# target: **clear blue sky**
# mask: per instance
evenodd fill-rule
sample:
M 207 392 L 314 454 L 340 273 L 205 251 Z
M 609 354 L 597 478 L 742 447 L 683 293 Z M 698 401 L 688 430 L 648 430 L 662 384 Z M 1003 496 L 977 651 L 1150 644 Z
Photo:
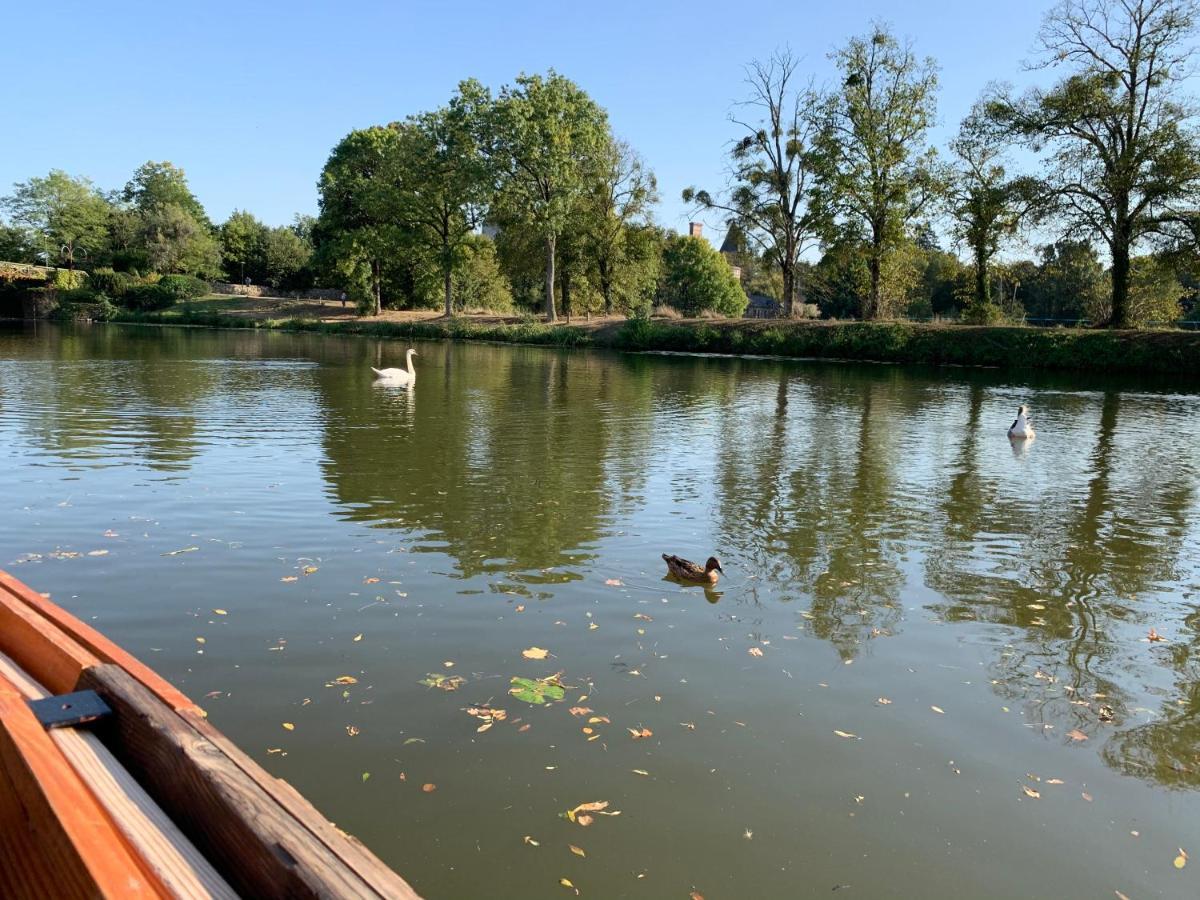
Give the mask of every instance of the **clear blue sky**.
M 1008 3 L 894 2 L 628 2 L 279 2 L 67 2 L 53 4 L 11 3 L 6 10 L 0 65 L 5 140 L 0 145 L 0 195 L 14 182 L 58 168 L 92 178 L 102 189 L 121 187 L 137 165 L 149 159 L 171 161 L 185 169 L 194 190 L 216 222 L 236 208 L 248 209 L 270 224 L 287 224 L 295 212 L 316 213 L 316 180 L 332 146 L 350 129 L 384 123 L 444 102 L 459 80 L 472 75 L 495 89 L 521 71 L 556 69 L 579 83 L 608 110 L 614 131 L 637 147 L 657 174 L 662 198 L 658 221 L 682 230 L 689 216 L 678 195 L 684 186 L 720 187 L 724 146 L 734 133 L 726 118 L 732 102 L 742 95 L 743 64 L 787 44 L 820 80 L 831 76 L 828 52 L 881 17 L 942 66 L 938 129 L 931 136 L 940 147 L 989 80 L 1030 81 L 1021 69 L 1050 0 L 1012 0 Z

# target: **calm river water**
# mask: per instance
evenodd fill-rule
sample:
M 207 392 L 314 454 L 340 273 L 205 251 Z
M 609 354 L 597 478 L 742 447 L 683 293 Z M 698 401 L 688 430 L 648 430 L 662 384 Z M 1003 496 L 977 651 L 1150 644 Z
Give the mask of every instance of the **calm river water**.
M 572 896 L 604 898 L 893 897 L 1198 897 L 1200 886 L 1200 397 L 1194 385 L 960 370 L 589 353 L 480 345 L 420 344 L 413 391 L 374 386 L 369 365 L 402 365 L 404 344 L 311 336 L 103 326 L 68 330 L 42 325 L 0 329 L 0 564 L 138 654 L 207 708 L 214 723 L 432 898 Z M 728 576 L 711 592 L 666 582 L 660 553 L 721 557 Z M 560 674 L 566 697 L 537 707 L 509 694 L 511 680 Z M 1040 434 L 1031 446 L 1013 448 L 1004 434 L 1018 403 L 1029 403 Z M 565 811 L 604 801 L 587 826 Z

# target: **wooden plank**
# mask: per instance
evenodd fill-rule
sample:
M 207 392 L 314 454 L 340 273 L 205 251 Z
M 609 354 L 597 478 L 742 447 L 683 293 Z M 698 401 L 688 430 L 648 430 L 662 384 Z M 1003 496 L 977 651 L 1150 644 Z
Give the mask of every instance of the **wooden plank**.
M 271 775 L 207 720 L 190 712 L 181 711 L 180 716 L 190 723 L 197 731 L 218 747 L 244 772 L 345 864 L 356 872 L 377 892 L 383 896 L 397 900 L 419 900 L 419 896 L 411 886 L 352 835 L 342 831 L 327 819 L 289 783 Z
M 60 630 L 58 626 L 27 606 L 24 600 L 5 590 L 0 590 L 0 651 L 9 656 L 38 682 L 55 694 L 68 693 L 74 690 L 82 669 L 101 662 L 96 656 Z
M 56 626 L 101 661 L 120 665 L 170 706 L 175 709 L 198 708 L 189 698 L 150 668 L 96 630 L 6 572 L 0 569 L 0 588 Z M 64 690 L 55 689 L 55 693 L 64 693 Z
M 240 894 L 261 898 L 377 898 L 381 896 L 282 807 L 217 745 L 118 666 L 104 664 L 85 670 L 79 687 L 96 690 L 116 712 L 97 729 L 102 739 L 127 768 L 139 772 L 144 787 Z
M 107 749 L 90 731 L 65 728 L 49 732 L 51 738 L 144 862 L 171 894 L 181 900 L 237 900 L 233 890 Z M 26 700 L 45 698 L 47 693 L 9 658 L 0 653 L 0 675 L 8 680 Z M 18 858 L 9 854 L 5 864 Z
M 3 773 L 2 821 L 4 825 L 4 897 L 125 898 L 169 897 L 167 891 L 144 868 L 123 837 L 28 708 L 23 697 L 7 679 L 0 679 L 0 769 Z M 31 851 L 39 858 L 36 863 L 8 854 Z

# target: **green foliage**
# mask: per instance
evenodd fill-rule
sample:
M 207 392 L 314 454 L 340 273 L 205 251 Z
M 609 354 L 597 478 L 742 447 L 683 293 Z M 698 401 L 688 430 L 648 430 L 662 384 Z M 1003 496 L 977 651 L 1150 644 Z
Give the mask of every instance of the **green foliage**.
M 539 679 L 532 679 L 514 676 L 511 680 L 512 686 L 508 692 L 517 699 L 536 705 L 562 700 L 565 695 L 564 689 L 556 676 Z
M 262 283 L 264 274 L 263 258 L 267 229 L 265 225 L 249 212 L 235 210 L 220 227 L 218 231 L 224 270 L 228 279 L 240 283 L 246 278 L 256 283 Z
M 45 263 L 53 265 L 60 261 L 73 268 L 77 260 L 93 257 L 106 248 L 108 240 L 107 224 L 110 211 L 109 204 L 87 178 L 74 178 L 60 170 L 53 170 L 44 178 L 33 178 L 14 186 L 14 194 L 0 200 L 0 207 L 6 208 L 14 223 L 27 229 L 33 236 L 29 243 L 36 245 L 43 254 Z
M 89 278 L 89 284 L 97 293 L 112 298 L 121 298 L 128 289 L 137 283 L 135 278 L 127 273 L 114 271 L 111 267 L 100 267 L 91 271 Z
M 659 292 L 660 299 L 691 317 L 709 309 L 727 316 L 741 316 L 749 300 L 729 265 L 721 255 L 702 237 L 676 236 L 667 241 L 663 254 L 663 266 Z
M 262 257 L 265 282 L 275 288 L 287 288 L 300 285 L 312 255 L 312 245 L 293 229 L 289 227 L 279 227 L 267 230 L 262 247 Z
M 187 182 L 185 172 L 168 161 L 158 162 L 148 161 L 138 168 L 124 188 L 122 195 L 124 202 L 130 204 L 142 215 L 159 212 L 171 207 L 179 208 L 207 232 L 213 227 L 202 205 L 192 192 Z
M 210 289 L 207 283 L 193 276 L 187 275 L 165 275 L 156 284 L 156 289 L 171 297 L 173 303 L 195 299 L 208 293 Z
M 141 215 L 141 241 L 149 266 L 155 271 L 162 273 L 185 273 L 207 278 L 216 278 L 221 272 L 220 247 L 206 226 L 181 206 L 169 204 L 151 208 Z
M 176 300 L 175 295 L 168 290 L 161 290 L 158 284 L 138 284 L 128 289 L 120 299 L 120 305 L 130 310 L 147 312 L 164 310 L 172 306 Z
M 1193 68 L 1197 6 L 1192 0 L 1162 0 L 1158 2 L 1117 2 L 1113 0 L 1064 0 L 1046 19 L 1039 37 L 1046 67 L 1066 68 L 1065 76 L 1048 89 L 1034 88 L 1017 98 L 1005 93 L 993 98 L 986 109 L 999 127 L 1022 138 L 1033 150 L 1044 153 L 1044 178 L 1058 199 L 1058 212 L 1075 235 L 1103 242 L 1110 252 L 1110 323 L 1118 328 L 1136 324 L 1130 291 L 1131 257 L 1141 242 L 1172 233 L 1194 248 L 1197 234 L 1194 211 L 1200 198 L 1200 136 L 1194 126 L 1196 109 L 1184 92 Z
M 507 279 L 500 270 L 494 242 L 479 236 L 472 236 L 466 243 L 456 263 L 453 273 L 453 297 L 456 310 L 483 310 L 500 313 L 511 311 L 513 304 L 512 292 Z
M 886 260 L 906 239 L 906 224 L 920 216 L 941 188 L 933 170 L 933 151 L 923 148 L 924 136 L 936 117 L 937 68 L 931 57 L 920 61 L 909 44 L 902 45 L 884 26 L 877 24 L 869 35 L 854 38 L 832 56 L 842 76 L 842 87 L 832 103 L 814 160 L 819 169 L 818 197 L 829 216 L 825 228 L 826 242 L 860 240 L 867 253 L 868 290 L 861 295 L 863 319 L 877 318 L 895 311 L 889 308 L 882 293 Z
M 733 143 L 727 196 L 715 199 L 709 192 L 688 187 L 683 193 L 684 202 L 696 202 L 701 208 L 723 212 L 779 271 L 784 315 L 791 317 L 796 293 L 796 275 L 802 255 L 814 241 L 827 215 L 813 190 L 815 173 L 823 165 L 820 135 L 823 125 L 823 100 L 815 88 L 797 89 L 794 84 L 799 60 L 788 51 L 781 51 L 766 62 L 754 62 L 748 69 L 749 100 L 740 105 L 754 121 L 735 120 L 745 130 L 741 138 Z
M 88 280 L 87 274 L 83 272 L 64 269 L 58 269 L 53 271 L 50 281 L 53 288 L 59 291 L 70 291 L 78 289 L 84 286 Z
M 1147 256 L 1131 259 L 1131 281 L 1129 295 L 1129 322 L 1134 328 L 1149 325 L 1170 325 L 1182 318 L 1183 312 L 1180 301 L 1186 292 L 1172 263 L 1157 257 Z M 1103 313 L 1098 319 L 1105 319 Z

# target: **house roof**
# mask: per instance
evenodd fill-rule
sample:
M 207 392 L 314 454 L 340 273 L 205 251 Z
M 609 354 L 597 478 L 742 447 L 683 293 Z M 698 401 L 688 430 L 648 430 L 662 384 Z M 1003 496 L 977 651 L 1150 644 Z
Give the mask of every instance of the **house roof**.
M 720 253 L 740 253 L 745 251 L 745 238 L 739 226 L 731 223 L 720 248 Z

